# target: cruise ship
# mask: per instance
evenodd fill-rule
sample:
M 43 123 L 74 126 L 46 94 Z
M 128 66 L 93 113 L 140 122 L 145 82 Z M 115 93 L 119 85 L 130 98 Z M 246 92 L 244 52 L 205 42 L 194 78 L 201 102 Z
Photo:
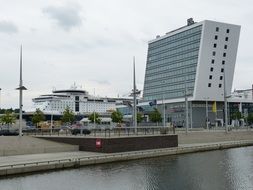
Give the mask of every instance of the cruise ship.
M 69 89 L 63 90 L 53 90 L 51 94 L 47 94 L 41 95 L 39 97 L 32 99 L 33 103 L 33 110 L 36 110 L 38 108 L 45 113 L 52 113 L 61 115 L 68 106 L 75 114 L 87 115 L 95 111 L 100 114 L 103 114 L 111 112 L 116 109 L 116 106 L 126 104 L 124 103 L 128 102 L 132 100 L 129 98 L 119 98 L 99 97 L 91 96 L 86 90 L 78 89 L 74 86 Z

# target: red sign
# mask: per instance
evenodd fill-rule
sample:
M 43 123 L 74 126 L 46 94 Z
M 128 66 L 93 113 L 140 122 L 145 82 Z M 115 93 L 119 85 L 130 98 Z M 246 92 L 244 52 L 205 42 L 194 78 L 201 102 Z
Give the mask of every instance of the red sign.
M 102 146 L 102 144 L 101 139 L 96 139 L 96 148 L 101 148 Z

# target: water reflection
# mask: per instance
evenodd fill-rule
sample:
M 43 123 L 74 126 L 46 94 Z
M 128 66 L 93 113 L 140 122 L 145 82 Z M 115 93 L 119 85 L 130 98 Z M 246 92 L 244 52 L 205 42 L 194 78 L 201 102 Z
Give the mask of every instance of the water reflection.
M 75 169 L 31 175 L 27 176 L 4 179 L 0 180 L 0 190 L 49 190 L 78 190 L 82 189 L 113 190 L 136 190 L 141 190 L 172 189 L 170 190 L 178 189 L 199 190 L 203 189 L 212 190 L 217 189 L 226 190 L 253 189 L 253 147 L 247 147 L 218 151 L 206 152 L 176 156 L 147 159 L 133 161 L 92 166 Z

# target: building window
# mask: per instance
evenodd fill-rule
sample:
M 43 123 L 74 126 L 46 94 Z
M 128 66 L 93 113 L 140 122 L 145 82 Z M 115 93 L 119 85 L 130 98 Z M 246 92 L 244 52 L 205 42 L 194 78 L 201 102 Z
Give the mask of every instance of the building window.
M 226 33 L 229 33 L 231 31 L 228 29 L 227 28 Z
M 211 80 L 212 79 L 212 75 L 209 75 L 209 79 Z
M 222 63 L 223 66 L 225 64 L 225 60 L 223 60 Z
M 217 46 L 216 42 L 213 46 L 215 49 Z
M 210 69 L 211 73 L 213 71 L 213 67 L 211 67 Z
M 213 65 L 215 61 L 213 58 L 211 62 Z
M 219 30 L 219 27 L 216 27 L 216 32 L 220 31 Z
M 226 53 L 223 53 L 223 57 L 226 57 Z
M 227 38 L 226 36 L 225 41 L 228 41 L 228 37 Z
M 219 84 L 219 88 L 223 87 L 222 86 L 222 84 Z
M 216 36 L 215 34 L 215 40 L 219 39 L 218 38 L 217 34 Z
M 220 80 L 224 79 L 223 78 L 223 76 L 220 76 Z
M 211 87 L 211 83 L 208 83 L 208 87 Z
M 224 68 L 221 68 L 221 72 L 224 72 Z
M 215 50 L 214 52 L 213 50 L 212 55 L 215 56 L 216 54 Z
M 227 49 L 227 45 L 224 45 L 224 49 Z

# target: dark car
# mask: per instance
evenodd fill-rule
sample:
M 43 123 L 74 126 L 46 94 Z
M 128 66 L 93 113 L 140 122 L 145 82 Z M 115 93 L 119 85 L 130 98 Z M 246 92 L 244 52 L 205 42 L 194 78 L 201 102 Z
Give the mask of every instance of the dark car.
M 0 130 L 0 136 L 17 136 L 20 134 L 16 131 L 12 131 L 7 129 L 4 129 Z
M 81 134 L 81 129 L 79 128 L 75 128 L 71 130 L 72 135 L 74 135 Z M 82 135 L 83 134 L 87 135 L 91 133 L 91 131 L 87 129 L 82 129 Z

